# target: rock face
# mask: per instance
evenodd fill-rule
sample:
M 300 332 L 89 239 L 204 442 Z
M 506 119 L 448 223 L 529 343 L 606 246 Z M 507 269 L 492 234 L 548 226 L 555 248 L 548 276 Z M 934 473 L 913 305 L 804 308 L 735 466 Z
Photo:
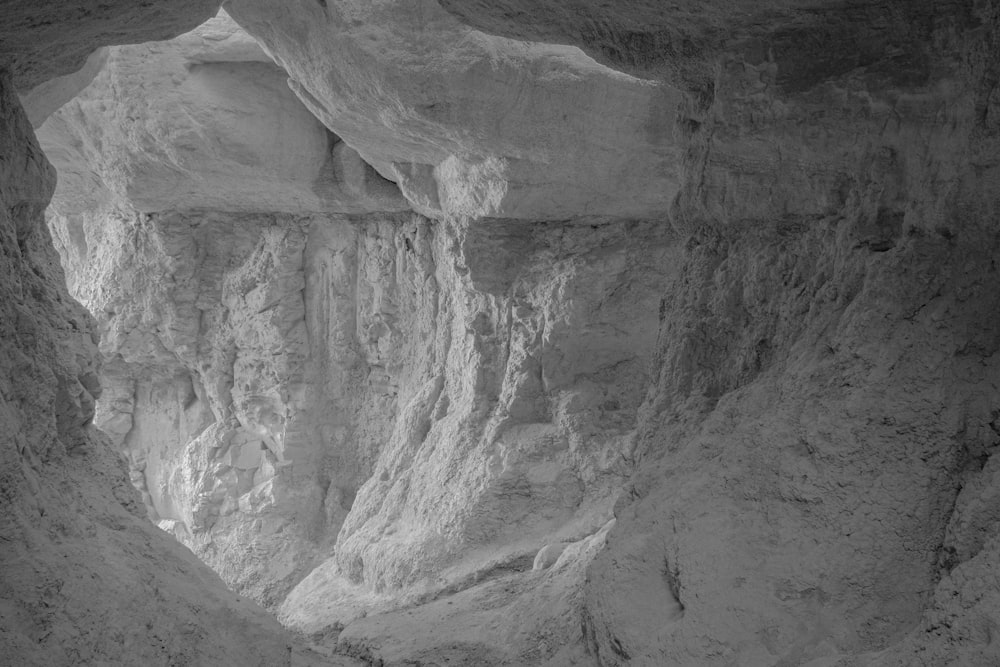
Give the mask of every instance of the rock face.
M 227 3 L 227 9 L 290 74 L 293 89 L 312 112 L 388 179 L 396 182 L 416 211 L 428 216 L 507 217 L 530 220 L 559 219 L 584 215 L 647 216 L 666 209 L 676 192 L 680 151 L 671 121 L 682 98 L 672 89 L 603 67 L 575 48 L 511 40 L 474 31 L 446 13 L 436 1 L 340 2 L 240 0 Z
M 6 664 L 29 665 L 103 664 L 108 665 L 163 664 L 269 665 L 317 664 L 264 610 L 226 590 L 216 574 L 146 521 L 140 499 L 128 481 L 122 462 L 92 423 L 95 399 L 101 396 L 94 321 L 66 292 L 65 281 L 42 215 L 53 189 L 55 175 L 35 140 L 30 125 L 17 100 L 9 73 L 4 72 L 0 80 L 0 262 L 0 413 L 4 427 L 0 440 L 0 629 L 0 654 Z
M 223 18 L 172 42 L 111 49 L 86 88 L 40 127 L 41 142 L 63 176 L 48 216 L 73 292 L 96 316 L 105 363 L 97 422 L 125 453 L 151 518 L 172 531 L 235 588 L 274 608 L 282 622 L 328 648 L 377 664 L 574 665 L 998 665 L 998 423 L 1000 116 L 997 2 L 842 4 L 785 0 L 763 3 L 397 2 L 229 0 L 227 11 L 262 44 L 267 57 Z M 92 357 L 83 351 L 61 365 L 63 393 L 61 425 L 85 420 L 96 390 Z M 40 113 L 91 75 L 35 93 Z
M 658 286 L 678 265 L 673 233 L 657 223 L 598 220 L 543 225 L 496 220 L 485 228 L 434 224 L 418 215 L 394 213 L 402 199 L 367 195 L 356 178 L 355 199 L 294 198 L 300 181 L 317 190 L 338 188 L 334 169 L 271 183 L 281 196 L 233 197 L 224 179 L 248 180 L 211 145 L 246 144 L 246 133 L 284 113 L 258 109 L 274 102 L 271 88 L 240 91 L 252 103 L 230 113 L 182 82 L 160 98 L 136 97 L 139 78 L 166 81 L 198 67 L 175 62 L 219 62 L 256 54 L 223 17 L 169 43 L 111 49 L 103 69 L 79 96 L 44 122 L 39 136 L 64 178 L 49 212 L 73 293 L 100 319 L 106 393 L 96 421 L 128 453 L 133 481 L 143 493 L 152 519 L 178 536 L 237 589 L 275 606 L 304 575 L 319 566 L 281 613 L 298 627 L 314 630 L 351 619 L 358 609 L 405 587 L 410 597 L 457 584 L 480 570 L 528 561 L 547 540 L 579 540 L 604 526 L 627 472 L 634 424 L 655 342 Z M 289 154 L 289 174 L 314 156 L 351 150 L 286 113 L 283 128 L 292 139 L 315 150 Z M 187 132 L 164 118 L 207 118 L 198 131 L 210 146 L 191 144 L 189 177 L 180 189 L 162 177 L 182 152 L 169 142 Z M 260 183 L 274 175 L 274 156 L 262 147 L 244 161 Z M 103 118 L 133 118 L 136 131 L 116 135 Z M 339 601 L 345 610 L 331 619 L 315 611 Z M 171 210 L 151 211 L 179 191 L 185 195 Z M 359 169 L 371 184 L 388 188 L 378 176 Z M 372 212 L 347 216 L 364 206 Z
M 357 212 L 407 209 L 397 190 L 370 171 L 353 152 L 320 124 L 286 86 L 287 76 L 264 54 L 252 39 L 223 14 L 195 30 L 168 42 L 110 48 L 86 88 L 44 123 L 39 136 L 61 175 L 54 210 L 64 216 L 98 215 L 117 207 L 145 213 L 176 209 L 304 213 L 322 211 Z
M 321 468 L 324 437 L 309 415 L 327 411 L 326 393 L 315 394 L 309 341 L 321 340 L 306 330 L 305 259 L 310 230 L 328 225 L 350 229 L 344 214 L 378 210 L 387 222 L 406 204 L 396 189 L 361 162 L 356 153 L 323 128 L 293 96 L 281 72 L 225 14 L 170 42 L 111 48 L 90 84 L 39 128 L 40 141 L 62 176 L 48 214 L 74 295 L 98 316 L 101 327 L 105 397 L 95 421 L 128 455 L 132 480 L 143 494 L 151 519 L 174 532 L 240 591 L 272 604 L 303 574 L 325 530 L 323 503 L 330 481 Z M 350 474 L 344 487 L 352 493 L 359 483 Z
M 580 541 L 606 525 L 633 452 L 631 436 L 649 367 L 657 309 L 655 286 L 677 267 L 673 237 L 656 224 L 628 223 L 526 226 L 522 223 L 493 221 L 489 227 L 461 232 L 445 228 L 396 243 L 389 262 L 369 256 L 358 275 L 379 286 L 374 309 L 367 298 L 349 306 L 369 340 L 360 337 L 369 379 L 355 390 L 363 406 L 347 429 L 347 441 L 381 445 L 361 452 L 373 463 L 341 527 L 334 555 L 297 586 L 281 607 L 281 617 L 292 625 L 313 631 L 331 623 L 348 621 L 373 592 L 376 605 L 393 596 L 425 596 L 441 589 L 462 589 L 488 572 L 530 569 L 535 553 L 549 541 Z M 624 315 L 633 304 L 644 304 L 633 318 Z M 631 270 L 642 267 L 642 278 Z
M 993 664 L 998 658 L 992 642 L 995 544 L 996 524 L 982 511 L 997 435 L 995 282 L 997 163 L 995 5 L 962 8 L 946 20 L 894 24 L 886 48 L 899 47 L 894 56 L 876 51 L 841 73 L 819 68 L 802 81 L 782 59 L 755 60 L 741 50 L 720 62 L 710 105 L 696 117 L 680 120 L 692 129 L 686 181 L 672 214 L 674 225 L 689 234 L 682 278 L 666 292 L 657 358 L 658 376 L 641 411 L 637 469 L 630 498 L 619 504 L 607 547 L 590 568 L 584 615 L 589 648 L 602 664 Z M 505 35 L 525 30 L 511 11 Z M 964 553 L 955 541 L 977 544 Z

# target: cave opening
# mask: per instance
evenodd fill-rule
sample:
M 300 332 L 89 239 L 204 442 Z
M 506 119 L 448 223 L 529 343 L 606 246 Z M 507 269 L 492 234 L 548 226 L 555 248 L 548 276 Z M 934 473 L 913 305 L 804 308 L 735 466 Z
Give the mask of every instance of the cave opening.
M 221 14 L 215 2 L 165 0 L 156 7 L 111 2 L 87 10 L 44 2 L 8 2 L 0 52 L 0 416 L 7 427 L 0 436 L 0 653 L 21 664 L 134 664 L 805 665 L 1000 664 L 996 643 L 997 473 L 998 273 L 1000 191 L 997 2 L 851 5 L 784 0 L 736 10 L 721 3 L 409 2 L 230 0 Z M 850 42 L 858 53 L 831 55 L 831 47 Z

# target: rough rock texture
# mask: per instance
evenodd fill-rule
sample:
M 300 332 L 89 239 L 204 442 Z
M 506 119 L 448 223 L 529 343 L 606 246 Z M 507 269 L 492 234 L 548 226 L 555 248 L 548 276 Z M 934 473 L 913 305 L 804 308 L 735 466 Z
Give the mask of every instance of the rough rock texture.
M 672 215 L 677 227 L 691 231 L 683 278 L 665 296 L 658 360 L 659 376 L 642 411 L 639 461 L 631 500 L 618 506 L 618 522 L 590 571 L 586 618 L 588 642 L 603 664 L 993 664 L 998 660 L 993 634 L 997 616 L 989 607 L 996 585 L 990 536 L 998 528 L 981 509 L 996 443 L 996 352 L 997 160 L 995 6 L 973 18 L 961 13 L 924 24 L 900 24 L 939 50 L 933 61 L 925 49 L 918 76 L 903 63 L 880 61 L 799 91 L 781 85 L 781 62 L 755 64 L 740 56 L 722 64 L 711 107 L 692 124 L 691 176 Z M 674 609 L 673 615 L 642 615 L 649 608 Z M 967 539 L 978 545 L 964 552 L 956 544 Z
M 646 215 L 665 209 L 676 192 L 680 154 L 671 120 L 680 99 L 674 90 L 603 67 L 576 48 L 515 41 L 474 31 L 447 14 L 435 0 L 320 2 L 313 0 L 232 0 L 226 10 L 265 46 L 292 78 L 292 87 L 310 110 L 384 176 L 394 181 L 417 211 L 430 216 L 512 217 L 535 220 L 585 215 Z
M 12 665 L 316 665 L 319 657 L 306 650 L 257 605 L 226 590 L 216 574 L 146 521 L 141 501 L 129 481 L 122 461 L 92 424 L 95 400 L 101 395 L 94 320 L 67 294 L 65 280 L 42 214 L 55 186 L 55 173 L 43 155 L 17 97 L 9 67 L 21 85 L 36 83 L 76 63 L 107 39 L 169 34 L 183 24 L 204 20 L 191 4 L 159 2 L 155 10 L 140 3 L 104 3 L 100 8 L 15 2 L 5 4 L 0 67 L 0 398 L 0 616 L 0 661 Z
M 6 74 L 0 80 L 0 238 L 3 259 L 0 265 L 0 412 L 4 426 L 0 441 L 0 522 L 0 654 L 8 665 L 123 664 L 291 665 L 294 657 L 292 639 L 256 605 L 227 591 L 218 576 L 145 520 L 139 497 L 129 483 L 122 462 L 92 425 L 95 399 L 100 396 L 95 334 L 91 317 L 69 296 L 42 214 L 54 185 L 54 173 L 41 152 Z M 295 664 L 316 664 L 297 648 Z
M 196 145 L 184 196 L 169 212 L 136 211 L 170 203 L 173 190 L 155 176 L 191 117 L 205 117 L 237 142 L 274 118 L 257 104 L 242 107 L 234 123 L 204 95 L 164 95 L 150 103 L 133 70 L 162 81 L 183 61 L 232 59 L 233 43 L 252 54 L 222 18 L 166 44 L 114 48 L 93 83 L 41 127 L 42 142 L 65 177 L 49 211 L 72 291 L 101 321 L 106 394 L 96 421 L 128 453 L 133 481 L 144 494 L 152 519 L 172 531 L 239 590 L 271 606 L 319 562 L 309 582 L 282 609 L 288 621 L 312 630 L 351 618 L 373 599 L 408 586 L 413 596 L 453 585 L 497 564 L 529 562 L 550 541 L 582 539 L 605 524 L 627 470 L 635 418 L 655 340 L 658 287 L 677 264 L 672 233 L 658 224 L 596 219 L 544 225 L 494 220 L 486 228 L 433 224 L 414 214 L 293 214 L 302 204 L 288 196 L 296 183 L 275 182 L 278 197 L 235 197 L 213 172 L 245 188 L 230 162 L 216 166 L 217 153 Z M 131 120 L 149 141 L 135 141 L 103 123 L 97 112 Z M 350 200 L 342 208 L 393 206 L 399 200 L 388 197 Z M 274 161 L 263 148 L 249 166 L 262 181 Z M 286 117 L 283 127 L 292 136 L 314 136 L 312 121 L 297 124 Z M 316 618 L 314 606 L 326 607 L 347 602 L 336 618 Z M 269 103 L 270 91 L 243 91 L 244 98 Z M 83 200 L 86 183 L 104 198 Z M 206 34 L 226 37 L 206 46 Z M 79 147 L 102 146 L 99 155 Z
M 545 0 L 539 3 L 522 0 L 439 0 L 442 7 L 468 25 L 493 34 L 519 39 L 577 46 L 593 58 L 613 68 L 673 84 L 703 100 L 711 98 L 716 85 L 718 63 L 739 52 L 755 61 L 767 60 L 777 66 L 776 84 L 800 92 L 822 81 L 857 70 L 873 68 L 897 75 L 924 75 L 927 70 L 927 29 L 937 24 L 967 24 L 975 5 L 986 6 L 986 2 L 881 1 L 856 3 L 839 0 L 678 0 L 668 3 L 651 0 L 628 0 L 612 3 L 583 0 Z
M 27 91 L 56 77 L 68 75 L 80 69 L 95 49 L 107 44 L 136 43 L 150 40 L 170 38 L 207 20 L 219 9 L 216 0 L 171 0 L 167 2 L 106 2 L 98 3 L 74 1 L 61 3 L 32 0 L 8 0 L 0 11 L 3 20 L 0 32 L 0 58 L 11 71 L 15 88 L 19 91 Z
M 69 188 L 51 217 L 72 287 L 100 321 L 108 384 L 99 420 L 127 451 L 150 510 L 238 588 L 277 608 L 280 619 L 324 646 L 376 664 L 565 665 L 998 665 L 998 404 L 997 400 L 1000 111 L 997 2 L 592 3 L 557 0 L 526 3 L 230 0 L 229 10 L 291 77 L 294 94 L 338 137 L 287 166 L 272 206 L 217 192 L 236 163 L 204 154 L 187 164 L 186 197 L 203 203 L 176 202 L 140 169 L 183 164 L 172 156 L 178 122 L 146 123 L 160 111 L 134 102 L 133 78 L 98 75 L 80 98 L 131 110 L 149 142 L 113 141 L 118 161 L 91 160 L 109 198 L 73 206 L 87 187 Z M 322 175 L 331 144 L 357 150 L 353 173 L 386 188 L 360 160 L 395 182 L 417 214 L 369 207 L 373 199 L 312 199 Z M 52 155 L 108 130 L 76 100 L 50 118 Z M 108 67 L 156 74 L 155 50 L 190 63 L 191 36 L 182 45 L 120 50 Z M 162 97 L 198 118 L 206 95 Z M 222 123 L 239 142 L 259 118 Z M 265 166 L 266 147 L 254 154 L 250 177 Z M 284 131 L 322 134 L 306 121 Z
M 613 520 L 592 536 L 563 547 L 560 557 L 543 572 L 522 573 L 501 569 L 488 573 L 485 581 L 415 607 L 370 616 L 351 623 L 340 633 L 338 647 L 341 652 L 389 665 L 413 664 L 512 665 L 594 665 L 594 659 L 579 640 L 582 603 L 581 589 L 587 566 L 604 544 Z
M 102 47 L 93 51 L 79 69 L 64 75 L 54 77 L 41 83 L 20 95 L 20 101 L 34 129 L 40 127 L 49 116 L 75 97 L 86 88 L 106 64 L 109 51 L 107 47 Z
M 454 564 L 449 580 L 463 578 L 487 562 L 531 561 L 536 550 L 552 539 L 578 539 L 604 525 L 628 467 L 625 459 L 655 340 L 657 285 L 677 265 L 670 235 L 650 224 L 616 223 L 530 227 L 498 221 L 459 240 L 455 229 L 434 229 L 420 216 L 385 214 L 358 219 L 198 212 L 107 217 L 88 235 L 89 269 L 72 280 L 78 297 L 100 316 L 107 387 L 96 422 L 127 450 L 135 483 L 145 492 L 152 518 L 171 529 L 238 589 L 274 605 L 333 542 L 347 517 L 336 556 L 313 579 L 334 570 L 347 592 L 369 583 L 378 593 L 418 582 Z M 285 605 L 288 614 L 305 618 L 311 612 L 305 606 Z M 304 588 L 329 606 L 331 592 Z M 646 300 L 642 315 L 626 317 L 626 310 Z M 453 561 L 475 547 L 463 567 Z M 375 550 L 370 545 L 398 533 Z
M 673 202 L 670 220 L 685 240 L 686 264 L 675 282 L 664 281 L 656 374 L 642 411 L 633 491 L 618 504 L 618 520 L 590 571 L 582 620 L 589 653 L 602 664 L 991 664 L 996 662 L 992 534 L 989 457 L 995 444 L 995 280 L 997 164 L 995 3 L 869 3 L 862 9 L 827 3 L 783 3 L 774 17 L 715 20 L 723 9 L 701 3 L 685 21 L 683 6 L 656 7 L 682 33 L 716 32 L 709 46 L 681 53 L 656 45 L 654 58 L 633 50 L 631 71 L 658 72 L 684 88 L 690 102 L 665 105 L 671 143 L 685 151 L 677 188 L 662 186 Z M 312 30 L 335 30 L 351 45 L 363 34 L 377 45 L 388 19 L 345 2 L 327 3 L 305 31 L 301 16 L 279 13 L 269 3 L 240 1 L 231 10 L 293 72 L 328 124 L 351 124 L 352 107 L 395 96 L 409 106 L 409 88 L 383 79 L 362 93 L 308 37 Z M 593 41 L 573 37 L 587 15 L 572 29 L 538 19 L 549 11 L 566 18 L 559 5 L 445 3 L 478 27 L 504 24 L 503 35 L 537 37 L 540 25 L 601 56 Z M 350 515 L 337 548 L 340 570 L 380 585 L 398 533 L 364 536 L 370 546 L 358 549 Z M 310 608 L 303 588 L 324 586 L 322 566 L 290 596 L 282 612 L 294 623 Z M 622 3 L 594 10 L 638 25 L 653 11 L 645 3 Z M 410 62 L 425 75 L 447 67 L 448 44 Z M 381 56 L 391 72 L 404 59 L 396 49 Z M 346 631 L 354 645 L 365 631 L 359 623 Z M 466 120 L 452 115 L 446 128 L 465 128 Z M 422 23 L 406 46 L 428 36 Z M 445 22 L 429 9 L 431 32 Z M 749 34 L 732 29 L 736 20 L 750 23 Z M 389 626 L 367 626 L 380 637 Z M 408 549 L 419 565 L 425 553 Z
M 313 395 L 303 296 L 305 251 L 311 225 L 341 224 L 342 218 L 318 212 L 394 211 L 406 207 L 396 188 L 379 176 L 305 110 L 286 86 L 284 75 L 224 13 L 194 31 L 169 42 L 110 48 L 99 72 L 79 95 L 51 116 L 39 130 L 40 139 L 61 176 L 48 216 L 74 295 L 98 316 L 102 332 L 105 397 L 95 421 L 129 457 L 131 478 L 142 493 L 152 519 L 174 532 L 237 589 L 265 603 L 275 603 L 303 574 L 324 531 L 323 502 L 329 481 L 320 470 L 322 436 L 305 413 L 326 411 L 325 394 Z
M 358 257 L 358 275 L 344 286 L 351 291 L 364 280 L 375 287 L 373 300 L 347 301 L 347 317 L 358 320 L 365 384 L 346 388 L 361 399 L 355 422 L 347 422 L 347 439 L 371 465 L 340 531 L 334 556 L 317 567 L 286 599 L 279 614 L 286 623 L 311 631 L 348 620 L 371 605 L 393 605 L 467 587 L 492 571 L 529 570 L 538 550 L 553 542 L 576 542 L 598 531 L 611 518 L 610 511 L 629 467 L 633 430 L 654 343 L 657 286 L 677 265 L 672 236 L 657 225 L 618 222 L 526 226 L 519 222 L 494 221 L 478 230 L 439 229 L 436 237 L 421 231 L 390 246 L 390 254 Z M 344 382 L 338 372 L 328 382 Z
M 224 13 L 191 32 L 167 42 L 111 47 L 86 88 L 44 123 L 38 135 L 61 176 L 53 210 L 67 216 L 100 215 L 113 206 L 147 213 L 181 209 L 300 213 L 320 211 L 356 212 L 406 209 L 397 189 L 366 168 L 355 152 L 338 140 L 300 103 L 286 85 L 287 77 Z M 36 88 L 28 97 L 41 94 Z
M 979 629 L 979 637 L 964 628 L 944 638 L 937 628 L 950 625 L 931 597 L 946 602 L 946 618 L 996 586 L 980 547 L 957 557 L 954 532 L 967 502 L 955 495 L 965 484 L 978 481 L 996 443 L 995 361 L 996 323 L 981 318 L 996 307 L 995 233 L 969 223 L 955 240 L 911 227 L 886 251 L 874 251 L 848 230 L 851 220 L 835 219 L 794 235 L 756 230 L 728 239 L 700 237 L 687 269 L 702 279 L 673 294 L 665 312 L 681 316 L 665 327 L 661 349 L 664 373 L 644 411 L 642 462 L 634 482 L 633 501 L 619 507 L 617 527 L 591 570 L 587 623 L 593 649 L 606 663 L 679 664 L 694 660 L 704 664 L 796 664 L 854 654 L 867 656 L 860 664 L 897 664 L 876 652 L 884 648 L 902 664 L 943 664 L 947 655 L 960 664 L 989 664 L 997 659 L 988 637 L 995 616 L 981 604 L 959 623 Z M 977 593 L 969 602 L 950 596 L 954 576 L 976 578 Z M 925 660 L 893 644 L 917 625 L 909 643 L 930 645 L 937 653 Z M 640 593 L 645 607 L 675 609 L 669 617 L 638 619 L 636 600 Z M 721 349 L 733 350 L 732 362 L 724 367 L 696 363 Z M 997 529 L 981 513 L 964 539 Z M 794 286 L 791 294 L 774 295 L 775 283 Z M 706 300 L 705 281 L 720 289 Z M 921 626 L 921 610 L 929 608 L 926 626 Z

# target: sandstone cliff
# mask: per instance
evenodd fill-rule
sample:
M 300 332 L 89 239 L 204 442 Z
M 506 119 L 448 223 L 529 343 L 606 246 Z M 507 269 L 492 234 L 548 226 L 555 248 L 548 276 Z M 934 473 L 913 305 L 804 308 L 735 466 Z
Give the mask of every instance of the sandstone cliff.
M 230 0 L 226 8 L 261 47 L 222 17 L 174 41 L 108 49 L 76 78 L 36 93 L 39 122 L 55 101 L 81 90 L 39 128 L 41 142 L 62 176 L 48 216 L 72 292 L 97 318 L 104 364 L 97 422 L 126 456 L 149 513 L 225 578 L 323 646 L 376 664 L 645 665 L 997 665 L 999 516 L 995 448 L 999 442 L 997 280 L 1000 105 L 996 2 L 842 4 L 785 0 L 764 3 L 404 2 Z M 61 364 L 63 425 L 85 421 L 98 389 L 92 351 Z

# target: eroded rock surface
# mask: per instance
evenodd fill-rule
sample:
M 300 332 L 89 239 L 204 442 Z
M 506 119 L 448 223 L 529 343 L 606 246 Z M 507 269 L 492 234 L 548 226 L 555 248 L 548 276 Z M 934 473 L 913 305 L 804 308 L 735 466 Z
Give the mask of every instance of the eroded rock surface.
M 729 34 L 732 16 L 713 24 L 710 8 L 674 25 L 693 34 L 715 28 L 710 46 L 677 56 L 667 48 L 628 69 L 652 75 L 663 61 L 689 56 L 693 68 L 665 67 L 670 82 L 683 87 L 691 102 L 672 107 L 671 141 L 685 151 L 670 222 L 685 237 L 686 263 L 676 280 L 664 279 L 656 373 L 640 415 L 639 452 L 631 494 L 621 499 L 607 545 L 590 568 L 582 616 L 590 655 L 602 664 L 933 664 L 941 659 L 983 665 L 995 662 L 989 607 L 995 585 L 988 572 L 993 526 L 984 505 L 994 433 L 994 311 L 997 163 L 995 4 L 940 6 L 917 2 L 902 13 L 876 2 L 859 13 L 834 4 L 785 3 L 772 24 L 755 24 L 751 34 Z M 287 62 L 315 62 L 323 56 L 300 55 L 296 19 L 259 25 L 263 3 L 242 2 L 233 7 L 238 18 Z M 491 5 L 477 15 L 503 18 L 503 34 L 524 37 L 554 2 L 539 9 Z M 367 26 L 349 3 L 331 3 L 327 25 L 337 25 L 339 11 L 361 21 L 344 32 L 362 34 Z M 627 2 L 606 11 L 623 23 L 642 20 L 645 4 Z M 301 83 L 319 101 L 331 98 L 326 82 L 303 74 Z M 828 47 L 849 40 L 859 47 L 846 58 L 833 57 Z M 559 33 L 594 53 L 594 43 L 576 39 L 564 24 Z M 351 548 L 349 516 L 339 555 Z M 381 557 L 394 539 L 370 542 Z M 354 646 L 363 622 L 344 632 Z M 711 71 L 708 87 L 698 84 L 698 71 Z M 293 596 L 285 611 L 307 607 Z M 658 8 L 670 20 L 682 8 Z M 502 651 L 482 660 L 510 660 Z M 385 82 L 369 99 L 388 94 Z
M 439 227 L 436 237 L 404 238 L 393 262 L 359 271 L 358 284 L 366 277 L 379 295 L 377 311 L 365 300 L 354 304 L 363 353 L 370 385 L 359 387 L 363 407 L 354 425 L 348 425 L 348 441 L 380 445 L 367 451 L 373 464 L 340 530 L 335 553 L 295 588 L 280 608 L 282 620 L 312 632 L 332 623 L 348 621 L 360 611 L 475 584 L 488 570 L 529 570 L 537 551 L 551 541 L 576 542 L 600 530 L 607 521 L 632 457 L 632 435 L 649 368 L 657 313 L 656 288 L 677 267 L 673 236 L 656 224 L 615 222 L 527 226 L 519 222 L 493 221 L 486 227 L 461 231 Z M 415 279 L 402 272 L 410 267 L 422 269 Z M 629 304 L 643 304 L 635 313 Z
M 111 47 L 87 86 L 40 128 L 41 142 L 61 174 L 53 210 L 71 218 L 102 213 L 116 207 L 147 213 L 169 210 L 209 209 L 236 212 L 364 212 L 407 208 L 395 187 L 381 179 L 302 105 L 287 86 L 287 75 L 270 60 L 251 38 L 223 13 L 191 32 L 167 42 Z
M 227 3 L 227 12 L 256 37 L 288 72 L 295 91 L 310 110 L 384 176 L 397 183 L 416 211 L 432 216 L 511 217 L 530 220 L 559 219 L 583 215 L 647 216 L 666 209 L 676 193 L 680 152 L 671 121 L 681 100 L 673 89 L 601 66 L 576 48 L 511 40 L 472 30 L 452 17 L 434 0 L 402 1 L 390 3 L 241 0 Z
M 723 7 L 721 3 L 393 2 L 232 0 L 227 7 L 291 78 L 291 90 L 334 136 L 299 110 L 281 131 L 305 147 L 301 162 L 249 133 L 277 118 L 279 69 L 230 29 L 253 68 L 266 68 L 274 86 L 239 93 L 271 98 L 238 123 L 218 120 L 234 109 L 189 91 L 202 72 L 190 53 L 206 36 L 112 52 L 89 88 L 50 119 L 41 136 L 70 175 L 50 217 L 73 290 L 100 321 L 107 387 L 97 419 L 126 451 L 150 512 L 236 587 L 277 609 L 280 619 L 325 646 L 371 662 L 548 665 L 996 665 L 998 514 L 996 510 L 998 210 L 1000 139 L 996 3 L 778 2 Z M 180 82 L 159 108 L 134 100 L 136 84 L 162 67 Z M 87 145 L 107 131 L 93 105 L 102 103 L 141 130 L 88 153 Z M 247 149 L 248 161 L 202 147 L 220 137 Z M 175 202 L 160 175 L 180 169 L 185 202 Z M 241 66 L 213 67 L 223 82 L 247 82 Z M 231 198 L 224 188 L 247 176 L 256 185 Z M 375 172 L 397 183 L 414 214 Z
M 330 212 L 339 202 L 319 202 L 305 215 L 300 202 L 287 196 L 297 183 L 277 182 L 282 197 L 234 198 L 213 173 L 240 180 L 213 151 L 197 148 L 183 198 L 172 210 L 147 211 L 172 201 L 158 174 L 177 165 L 169 160 L 187 117 L 208 117 L 237 140 L 274 117 L 251 105 L 231 124 L 209 98 L 177 92 L 156 101 L 137 100 L 124 71 L 176 72 L 176 64 L 257 56 L 222 18 L 167 44 L 112 48 L 105 67 L 88 88 L 44 123 L 39 136 L 66 175 L 49 213 L 73 292 L 101 321 L 106 395 L 96 420 L 128 454 L 133 480 L 143 493 L 153 520 L 174 533 L 240 591 L 276 606 L 294 584 L 319 566 L 281 607 L 288 622 L 312 631 L 349 620 L 372 604 L 392 606 L 478 577 L 477 571 L 528 561 L 550 540 L 578 541 L 604 526 L 628 470 L 636 411 L 649 376 L 660 286 L 678 265 L 673 232 L 658 223 L 597 219 L 544 224 L 494 219 L 484 226 L 433 223 L 418 215 L 391 213 L 398 199 L 357 198 Z M 285 129 L 317 150 L 299 157 L 329 153 L 327 138 L 286 118 Z M 140 134 L 107 132 L 96 113 L 132 118 Z M 269 176 L 268 152 L 261 149 L 251 166 L 260 179 Z M 349 216 L 344 213 L 383 205 L 388 211 Z M 101 197 L 80 200 L 86 183 Z M 269 100 L 269 90 L 242 93 Z M 85 146 L 103 146 L 90 161 Z
M 375 210 L 387 220 L 406 205 L 398 192 L 309 114 L 285 85 L 285 77 L 248 36 L 223 15 L 171 42 L 111 48 L 100 71 L 82 92 L 43 124 L 38 135 L 62 176 L 48 213 L 73 294 L 97 315 L 102 331 L 105 397 L 96 421 L 129 456 L 132 480 L 142 493 L 152 519 L 176 534 L 241 591 L 272 604 L 303 574 L 326 530 L 323 503 L 329 481 L 321 470 L 323 436 L 303 414 L 325 412 L 325 394 L 314 395 L 303 300 L 305 251 L 311 227 L 326 224 L 348 228 L 343 213 Z M 340 487 L 352 491 L 359 485 L 352 472 Z
M 65 281 L 43 217 L 55 177 L 18 102 L 8 73 L 0 76 L 0 244 L 0 413 L 4 427 L 0 439 L 0 654 L 6 664 L 33 665 L 105 664 L 110 665 L 161 664 L 275 665 L 316 664 L 316 660 L 257 605 L 226 590 L 216 574 L 146 521 L 141 501 L 127 478 L 121 459 L 91 423 L 100 391 L 96 333 L 92 317 L 66 293 Z

